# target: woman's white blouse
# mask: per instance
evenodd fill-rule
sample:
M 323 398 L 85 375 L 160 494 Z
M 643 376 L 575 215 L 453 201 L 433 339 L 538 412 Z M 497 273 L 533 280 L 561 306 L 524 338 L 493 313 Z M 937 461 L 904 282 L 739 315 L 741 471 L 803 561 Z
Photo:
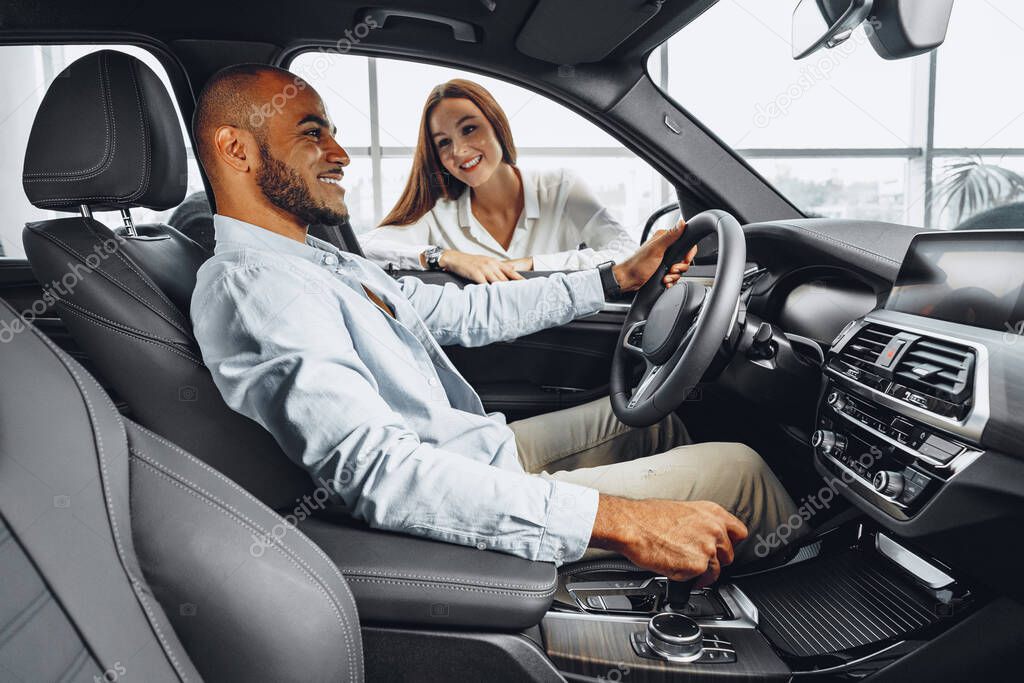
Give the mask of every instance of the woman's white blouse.
M 472 214 L 470 192 L 465 190 L 457 200 L 440 199 L 432 210 L 415 223 L 407 226 L 384 226 L 360 235 L 360 242 L 367 258 L 386 268 L 390 265 L 399 270 L 422 270 L 419 255 L 431 246 L 506 259 L 533 257 L 535 271 L 587 269 L 610 260 L 620 262 L 639 248 L 637 243 L 599 201 L 581 180 L 565 169 L 534 173 L 519 168 L 524 188 L 524 206 L 507 251 L 498 243 Z

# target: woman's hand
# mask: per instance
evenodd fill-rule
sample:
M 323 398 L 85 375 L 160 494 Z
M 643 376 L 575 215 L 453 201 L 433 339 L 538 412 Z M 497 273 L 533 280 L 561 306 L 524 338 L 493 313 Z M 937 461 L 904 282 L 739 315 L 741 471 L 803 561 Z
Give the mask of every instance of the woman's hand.
M 530 271 L 534 270 L 534 264 L 533 257 L 522 257 L 524 258 L 511 259 L 504 262 L 504 263 L 511 264 L 516 271 Z
M 513 280 L 521 280 L 525 278 L 517 272 L 516 261 L 504 261 L 487 256 L 466 253 L 453 250 L 445 250 L 438 261 L 438 265 L 446 271 L 451 272 L 474 282 L 482 284 Z

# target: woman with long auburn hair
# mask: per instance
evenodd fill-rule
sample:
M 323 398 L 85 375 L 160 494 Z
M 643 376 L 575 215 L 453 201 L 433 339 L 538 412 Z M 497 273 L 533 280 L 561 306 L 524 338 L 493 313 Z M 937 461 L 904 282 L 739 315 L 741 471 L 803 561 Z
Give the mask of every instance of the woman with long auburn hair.
M 492 95 L 478 83 L 456 78 L 433 88 L 423 108 L 411 172 L 401 197 L 379 227 L 359 238 L 366 256 L 384 266 L 392 265 L 399 269 L 441 269 L 480 283 L 523 278 L 518 271 L 579 270 L 626 258 L 639 246 L 579 179 L 564 169 L 535 173 L 520 168 L 516 162 L 516 151 L 507 117 Z

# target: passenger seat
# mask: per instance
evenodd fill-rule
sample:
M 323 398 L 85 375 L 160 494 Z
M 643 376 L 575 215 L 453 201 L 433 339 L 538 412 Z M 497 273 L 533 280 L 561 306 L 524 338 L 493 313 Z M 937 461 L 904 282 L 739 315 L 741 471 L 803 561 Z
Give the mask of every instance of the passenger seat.
M 0 349 L 0 515 L 0 681 L 100 681 L 361 681 L 363 674 L 360 628 L 354 600 L 335 564 L 307 538 L 235 484 L 172 443 L 122 417 L 94 378 L 34 327 L 26 325 L 6 302 L 0 302 L 0 326 L 13 333 Z

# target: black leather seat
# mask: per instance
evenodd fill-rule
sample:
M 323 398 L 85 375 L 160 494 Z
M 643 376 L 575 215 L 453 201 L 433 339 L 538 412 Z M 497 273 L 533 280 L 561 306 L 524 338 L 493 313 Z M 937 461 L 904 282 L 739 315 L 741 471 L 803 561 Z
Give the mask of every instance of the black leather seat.
M 289 507 L 312 488 L 309 476 L 286 457 L 269 433 L 259 425 L 227 407 L 213 383 L 191 331 L 189 304 L 198 269 L 209 253 L 173 228 L 162 223 L 112 231 L 88 216 L 76 216 L 27 224 L 23 238 L 26 254 L 40 283 L 56 283 L 50 290 L 64 323 L 115 394 L 129 405 L 134 420 L 177 443 L 222 472 L 274 508 Z M 38 207 L 79 213 L 84 204 L 90 211 L 144 207 L 161 210 L 176 206 L 183 199 L 187 182 L 185 145 L 173 104 L 158 77 L 140 61 L 123 53 L 107 50 L 90 54 L 74 62 L 53 83 L 40 106 L 27 146 L 23 184 L 29 200 Z
M 148 225 L 112 232 L 86 214 L 28 224 L 24 232 L 25 252 L 38 279 L 48 290 L 64 323 L 101 378 L 128 406 L 132 420 L 186 449 L 275 509 L 296 511 L 300 527 L 322 547 L 350 581 L 364 622 L 517 630 L 536 624 L 551 604 L 557 577 L 553 565 L 531 562 L 508 555 L 368 529 L 365 524 L 337 515 L 308 517 L 310 500 L 318 501 L 309 476 L 289 460 L 266 430 L 225 405 L 204 364 L 191 331 L 188 310 L 197 270 L 208 253 L 169 225 Z M 56 79 L 42 102 L 26 151 L 24 188 L 36 206 L 71 212 L 111 207 L 126 212 L 133 206 L 167 209 L 181 201 L 185 191 L 185 147 L 172 103 L 155 74 L 135 58 L 115 51 L 100 51 L 77 60 Z
M 0 325 L 18 331 L 0 350 L 4 377 L 0 397 L 0 681 L 253 681 L 360 681 L 363 677 L 360 628 L 353 598 L 336 567 L 315 544 L 294 529 L 275 534 L 285 521 L 229 480 L 168 441 L 121 417 L 104 391 L 84 369 L 35 328 L 24 326 L 7 303 L 0 301 Z M 264 552 L 252 552 L 257 537 Z

